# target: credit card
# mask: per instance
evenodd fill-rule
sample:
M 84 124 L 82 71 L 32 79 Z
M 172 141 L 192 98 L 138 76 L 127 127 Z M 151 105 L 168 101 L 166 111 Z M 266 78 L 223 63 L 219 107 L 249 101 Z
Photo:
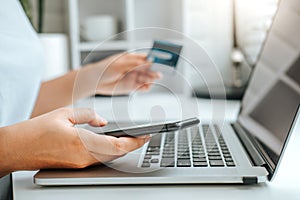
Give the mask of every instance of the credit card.
M 157 63 L 169 66 L 170 67 L 176 68 L 180 55 L 182 48 L 182 46 L 177 44 L 172 43 L 167 41 L 161 41 L 155 40 L 153 46 L 150 51 L 147 57 L 148 60 L 154 63 Z

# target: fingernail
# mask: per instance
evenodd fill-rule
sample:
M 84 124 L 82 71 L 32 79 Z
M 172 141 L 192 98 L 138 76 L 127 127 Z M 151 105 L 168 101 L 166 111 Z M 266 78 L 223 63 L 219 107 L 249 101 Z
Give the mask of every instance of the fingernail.
M 100 123 L 106 123 L 104 124 L 108 123 L 106 119 L 102 118 L 100 118 Z
M 149 137 L 149 135 L 141 135 L 137 137 L 141 138 L 145 138 L 144 139 Z
M 160 80 L 163 76 L 163 74 L 159 72 L 158 71 L 157 75 Z
M 145 143 L 149 142 L 151 138 L 152 137 L 149 137 L 145 138 Z

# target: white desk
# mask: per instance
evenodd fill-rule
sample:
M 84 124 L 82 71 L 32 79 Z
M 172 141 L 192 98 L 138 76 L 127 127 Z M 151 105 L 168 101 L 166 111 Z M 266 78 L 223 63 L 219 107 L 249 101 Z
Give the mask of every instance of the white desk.
M 300 161 L 298 152 L 300 151 L 300 123 L 299 121 L 291 139 L 284 158 L 276 178 L 273 182 L 250 186 L 240 185 L 196 185 L 158 186 L 87 186 L 65 187 L 41 187 L 33 184 L 33 176 L 36 172 L 19 172 L 13 173 L 13 190 L 15 199 L 29 200 L 40 199 L 44 200 L 61 199 L 67 200 L 86 199 L 132 200 L 135 199 L 142 200 L 165 199 L 181 200 L 186 199 L 211 199 L 209 200 L 218 199 L 226 200 L 239 199 L 274 199 L 300 200 L 300 175 L 299 171 Z M 202 100 L 191 98 L 186 99 L 179 97 L 184 104 L 182 107 L 186 110 L 178 114 L 181 109 L 178 109 L 178 99 L 168 96 L 159 96 L 155 95 L 151 96 L 140 95 L 133 98 L 128 101 L 127 97 L 116 98 L 112 100 L 109 98 L 99 98 L 95 101 L 92 99 L 82 101 L 75 107 L 94 107 L 98 113 L 110 120 L 114 118 L 121 120 L 125 120 L 128 115 L 133 119 L 145 120 L 150 118 L 155 119 L 161 119 L 163 114 L 168 118 L 193 116 L 197 114 L 204 120 L 208 120 L 212 118 L 219 119 L 223 118 L 221 110 L 225 107 L 226 119 L 230 120 L 234 120 L 238 112 L 239 102 L 230 102 L 218 101 Z M 119 112 L 111 112 L 111 101 L 114 107 L 120 109 Z M 196 108 L 201 112 L 195 112 Z M 214 109 L 214 115 L 211 114 Z M 129 114 L 126 110 L 130 110 Z

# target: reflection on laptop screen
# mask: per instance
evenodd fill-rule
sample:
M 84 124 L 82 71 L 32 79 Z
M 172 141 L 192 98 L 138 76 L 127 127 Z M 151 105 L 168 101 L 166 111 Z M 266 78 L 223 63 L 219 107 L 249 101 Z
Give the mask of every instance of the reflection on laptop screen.
M 241 125 L 257 138 L 274 163 L 277 164 L 278 159 L 297 110 L 297 108 L 300 103 L 300 39 L 299 35 L 300 31 L 300 0 L 282 0 L 269 33 L 254 71 L 242 103 L 242 109 L 239 118 Z

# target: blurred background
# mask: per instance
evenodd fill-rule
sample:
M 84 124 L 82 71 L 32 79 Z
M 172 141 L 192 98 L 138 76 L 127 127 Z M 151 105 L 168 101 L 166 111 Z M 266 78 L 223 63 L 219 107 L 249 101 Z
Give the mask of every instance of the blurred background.
M 47 55 L 47 69 L 44 76 L 45 80 L 54 78 L 72 69 L 77 69 L 84 64 L 96 61 L 114 53 L 141 47 L 151 48 L 154 39 L 169 40 L 184 45 L 184 54 L 194 58 L 192 63 L 202 74 L 205 78 L 195 74 L 192 67 L 188 67 L 182 62 L 178 64 L 178 70 L 186 79 L 199 96 L 205 96 L 208 83 L 218 92 L 218 88 L 225 86 L 230 89 L 228 93 L 229 98 L 231 89 L 239 91 L 232 98 L 240 98 L 252 67 L 255 63 L 260 50 L 277 8 L 278 0 L 150 0 L 38 0 L 20 0 L 45 47 Z M 223 85 L 216 81 L 218 75 L 212 72 L 209 66 L 203 63 L 203 57 L 199 56 L 199 49 L 193 49 L 192 45 L 185 44 L 186 37 L 198 45 L 206 52 L 221 74 Z M 173 91 L 181 93 L 190 93 L 189 89 L 179 82 L 176 76 L 166 74 L 163 84 L 171 87 Z M 134 30 L 149 27 L 163 28 L 168 30 L 154 33 L 150 31 L 132 31 Z M 112 38 L 116 33 L 127 32 Z M 102 45 L 98 44 L 105 41 Z

